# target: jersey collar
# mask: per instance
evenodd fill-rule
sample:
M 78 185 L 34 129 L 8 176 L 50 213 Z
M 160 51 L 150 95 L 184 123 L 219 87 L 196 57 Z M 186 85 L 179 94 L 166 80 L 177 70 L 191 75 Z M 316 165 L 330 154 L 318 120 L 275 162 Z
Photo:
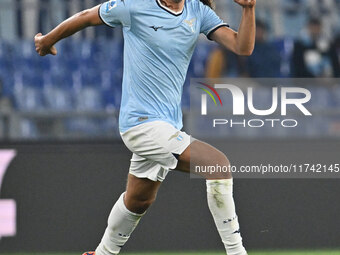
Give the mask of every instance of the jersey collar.
M 163 5 L 162 4 L 160 1 L 161 0 L 156 0 L 157 3 L 159 7 L 163 9 L 169 13 L 175 16 L 178 16 L 182 14 L 184 10 L 185 5 L 184 5 L 182 10 L 178 12 L 176 12 Z

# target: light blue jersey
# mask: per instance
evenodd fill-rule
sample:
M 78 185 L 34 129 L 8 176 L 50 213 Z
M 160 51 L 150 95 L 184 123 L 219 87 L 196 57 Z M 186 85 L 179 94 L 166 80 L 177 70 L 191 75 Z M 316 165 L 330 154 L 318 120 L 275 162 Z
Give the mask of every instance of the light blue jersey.
M 219 27 L 227 26 L 215 13 L 212 9 L 197 0 L 185 0 L 185 5 L 183 11 L 177 13 L 165 7 L 157 0 L 112 0 L 101 5 L 98 13 L 105 24 L 112 27 L 122 25 L 124 37 L 124 69 L 122 95 L 120 114 L 120 131 L 125 132 L 130 128 L 143 123 L 157 120 L 166 121 L 180 130 L 182 125 L 181 97 L 188 68 L 199 34 L 203 33 L 208 36 Z

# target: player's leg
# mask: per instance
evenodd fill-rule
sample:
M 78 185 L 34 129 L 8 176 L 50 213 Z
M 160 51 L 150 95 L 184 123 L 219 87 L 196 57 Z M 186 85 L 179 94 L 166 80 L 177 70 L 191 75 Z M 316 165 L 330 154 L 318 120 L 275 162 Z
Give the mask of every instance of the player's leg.
M 211 173 L 204 171 L 196 171 L 195 165 L 203 168 L 206 167 L 219 165 L 220 166 L 229 166 L 230 164 L 228 159 L 225 154 L 214 147 L 206 143 L 202 142 L 198 140 L 195 140 L 189 145 L 183 153 L 179 156 L 177 165 L 176 170 L 189 173 L 200 175 L 206 179 L 209 180 L 209 179 L 213 180 L 220 179 L 224 180 L 227 179 L 232 179 L 232 175 L 230 171 L 211 172 Z
M 243 255 L 247 254 L 245 249 L 243 246 L 233 197 L 233 180 L 230 171 L 212 174 L 206 173 L 200 174 L 207 179 L 207 195 L 209 208 L 214 219 L 215 223 L 226 249 L 228 255 Z M 195 140 L 179 157 L 179 161 L 176 170 L 182 171 L 187 173 L 191 172 L 195 173 L 195 166 L 214 166 L 218 165 L 222 167 L 229 167 L 230 164 L 228 158 L 221 152 L 215 148 L 205 143 Z
M 108 220 L 108 224 L 101 242 L 96 250 L 96 255 L 109 255 L 118 254 L 129 238 L 134 229 L 135 229 L 141 218 L 156 198 L 157 192 L 160 186 L 161 182 L 147 179 L 138 178 L 133 175 L 129 174 L 126 192 L 123 193 L 114 206 L 111 212 Z
M 164 132 L 162 128 L 164 124 L 157 122 L 151 122 L 136 126 L 121 134 L 125 144 L 133 154 L 129 171 L 129 177 L 126 192 L 122 195 L 113 208 L 108 221 L 108 225 L 103 238 L 99 246 L 96 251 L 96 255 L 108 255 L 117 254 L 128 239 L 130 235 L 147 209 L 155 199 L 158 190 L 161 183 L 165 178 L 169 170 L 168 163 L 172 168 L 176 166 L 177 162 L 176 158 L 169 152 L 160 145 L 158 139 Z M 166 142 L 169 137 L 165 137 Z
M 128 210 L 138 214 L 142 214 L 145 213 L 155 200 L 157 195 L 158 190 L 162 182 L 156 181 L 152 181 L 148 179 L 144 178 L 138 178 L 133 175 L 129 174 L 127 186 L 125 196 L 125 204 Z

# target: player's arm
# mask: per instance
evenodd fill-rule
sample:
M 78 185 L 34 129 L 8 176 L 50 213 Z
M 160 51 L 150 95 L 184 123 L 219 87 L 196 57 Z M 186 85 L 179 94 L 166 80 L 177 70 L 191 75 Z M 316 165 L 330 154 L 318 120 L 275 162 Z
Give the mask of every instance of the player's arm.
M 89 26 L 94 26 L 103 24 L 103 22 L 99 16 L 99 4 L 98 6 L 88 9 L 76 14 L 63 22 L 58 26 L 46 35 L 39 33 L 35 36 L 35 44 L 36 50 L 40 56 L 44 56 L 48 54 L 56 55 L 57 51 L 54 45 L 60 40 L 70 36 L 83 29 Z
M 255 43 L 256 24 L 255 17 L 255 10 L 256 0 L 233 0 L 237 3 L 243 7 L 243 13 L 241 23 L 238 32 L 226 27 L 221 27 L 211 34 L 211 39 L 230 50 L 239 55 L 243 55 L 247 56 L 251 55 L 254 49 Z

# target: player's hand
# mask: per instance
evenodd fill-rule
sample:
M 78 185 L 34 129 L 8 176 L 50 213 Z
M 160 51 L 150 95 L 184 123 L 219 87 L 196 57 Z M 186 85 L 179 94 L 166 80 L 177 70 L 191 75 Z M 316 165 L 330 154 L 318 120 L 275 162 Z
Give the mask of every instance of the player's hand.
M 256 4 L 256 0 L 234 0 L 234 2 L 235 2 L 242 6 L 243 7 L 254 7 Z
M 34 39 L 35 43 L 36 50 L 39 55 L 41 56 L 45 56 L 49 54 L 54 55 L 58 54 L 57 53 L 57 48 L 56 50 L 55 46 L 51 45 L 50 44 L 46 42 L 46 37 L 44 36 L 40 33 L 38 33 L 35 37 Z

